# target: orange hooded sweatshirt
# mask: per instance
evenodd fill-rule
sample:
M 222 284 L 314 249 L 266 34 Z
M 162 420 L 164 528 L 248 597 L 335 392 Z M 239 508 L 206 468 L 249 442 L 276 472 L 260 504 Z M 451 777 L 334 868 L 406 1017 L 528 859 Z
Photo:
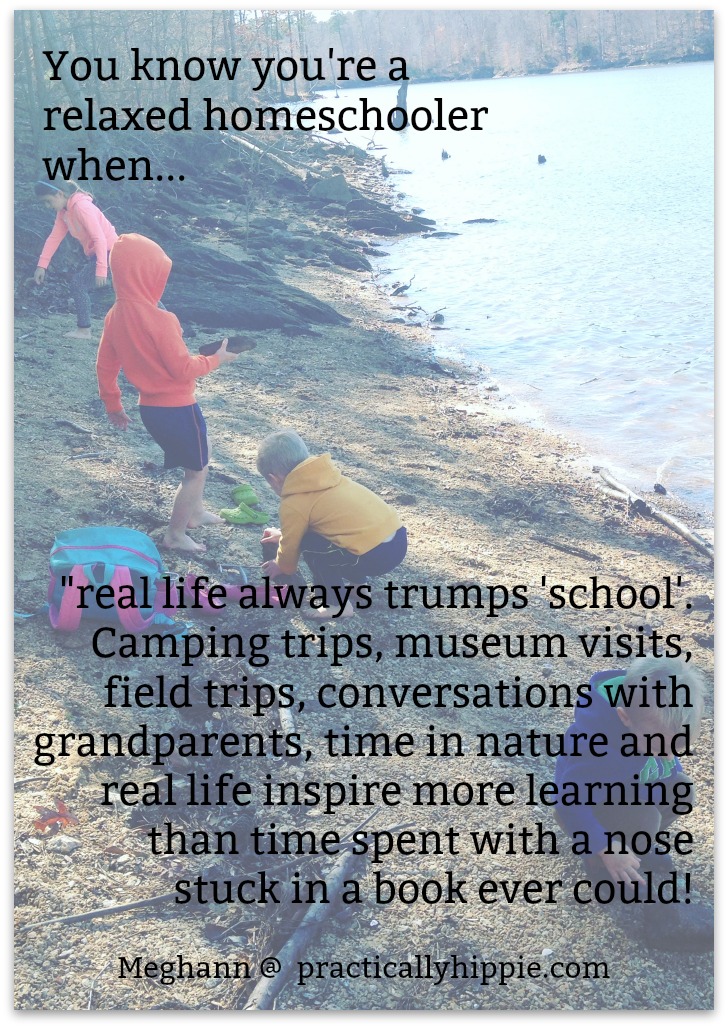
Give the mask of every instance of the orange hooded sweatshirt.
M 184 343 L 181 326 L 176 315 L 158 308 L 173 263 L 158 244 L 139 234 L 124 234 L 115 244 L 109 259 L 117 301 L 106 316 L 97 358 L 97 373 L 100 395 L 109 414 L 123 410 L 117 379 L 121 370 L 139 392 L 139 404 L 166 407 L 188 406 L 195 402 L 195 380 L 219 367 L 219 356 L 192 356 Z

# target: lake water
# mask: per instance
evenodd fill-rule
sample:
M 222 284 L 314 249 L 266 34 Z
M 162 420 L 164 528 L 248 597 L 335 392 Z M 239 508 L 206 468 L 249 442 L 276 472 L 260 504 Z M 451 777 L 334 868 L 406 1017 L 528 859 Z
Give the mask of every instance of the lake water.
M 437 348 L 486 366 L 513 406 L 575 440 L 637 488 L 650 490 L 656 480 L 704 511 L 713 506 L 713 63 L 615 71 L 410 86 L 407 107 L 432 106 L 442 96 L 445 108 L 488 106 L 483 132 L 376 132 L 375 140 L 390 169 L 411 172 L 391 178 L 404 206 L 423 208 L 439 229 L 461 234 L 443 239 L 416 237 L 386 244 L 384 283 L 414 279 L 406 297 L 431 313 L 443 307 L 448 332 L 432 333 Z M 396 85 L 326 97 L 326 103 L 349 104 L 361 94 L 385 110 L 396 105 Z M 346 133 L 347 140 L 363 146 L 372 137 Z M 473 218 L 494 218 L 496 224 L 463 224 Z

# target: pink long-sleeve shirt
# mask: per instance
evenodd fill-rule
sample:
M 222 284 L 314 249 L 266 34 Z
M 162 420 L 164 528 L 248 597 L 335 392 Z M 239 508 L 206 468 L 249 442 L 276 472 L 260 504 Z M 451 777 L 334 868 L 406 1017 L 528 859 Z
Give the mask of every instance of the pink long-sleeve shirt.
M 80 242 L 86 255 L 96 254 L 96 275 L 103 278 L 107 277 L 108 254 L 118 237 L 114 227 L 95 204 L 89 194 L 79 192 L 71 195 L 65 208 L 57 213 L 53 228 L 46 240 L 37 267 L 46 269 L 62 241 L 68 233 Z

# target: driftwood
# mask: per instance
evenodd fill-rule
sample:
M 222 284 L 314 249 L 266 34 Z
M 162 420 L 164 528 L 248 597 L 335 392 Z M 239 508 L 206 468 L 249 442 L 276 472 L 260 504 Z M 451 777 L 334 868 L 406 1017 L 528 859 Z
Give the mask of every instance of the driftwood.
M 311 941 L 322 924 L 330 915 L 332 904 L 325 904 L 318 903 L 310 908 L 292 935 L 276 955 L 280 969 L 275 977 L 261 980 L 252 992 L 245 1005 L 244 1010 L 271 1010 L 276 999 L 286 982 L 288 972 L 299 954 Z M 359 859 L 350 848 L 340 853 L 326 882 L 328 891 L 335 894 L 339 892 L 344 882 L 352 875 L 354 866 Z
M 243 136 L 234 135 L 230 134 L 228 138 L 231 143 L 237 144 L 259 159 L 271 162 L 284 172 L 302 182 L 306 181 L 307 177 L 312 178 L 319 178 L 313 172 L 299 168 L 273 153 L 259 147 Z
M 710 559 L 714 561 L 714 551 L 711 545 L 673 516 L 665 513 L 656 508 L 632 492 L 629 488 L 618 481 L 605 469 L 598 468 L 598 472 L 605 483 L 612 489 L 624 496 L 628 501 L 630 511 L 655 519 L 671 529 Z
M 259 1010 L 272 1009 L 276 998 L 286 983 L 287 976 L 296 958 L 312 940 L 325 920 L 329 918 L 337 905 L 335 901 L 327 904 L 317 904 L 309 909 L 289 939 L 276 955 L 279 966 L 279 971 L 274 978 L 261 981 L 250 995 L 245 1005 L 244 1010 Z M 354 854 L 352 845 L 348 844 L 346 849 L 341 851 L 333 865 L 330 873 L 326 879 L 327 893 L 338 895 L 344 882 L 352 878 L 356 872 L 357 866 L 364 859 L 365 854 Z M 382 809 L 378 807 L 361 825 L 342 838 L 342 843 L 371 820 Z M 386 831 L 393 832 L 409 826 L 411 821 L 387 826 Z

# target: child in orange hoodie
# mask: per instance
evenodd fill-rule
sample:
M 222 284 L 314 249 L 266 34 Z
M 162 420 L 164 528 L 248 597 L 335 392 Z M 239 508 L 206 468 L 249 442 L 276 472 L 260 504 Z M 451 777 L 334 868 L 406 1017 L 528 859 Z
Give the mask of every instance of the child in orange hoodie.
M 127 234 L 120 237 L 111 254 L 111 267 L 117 300 L 106 317 L 97 358 L 99 391 L 111 423 L 125 431 L 130 421 L 123 407 L 117 380 L 120 370 L 138 390 L 140 416 L 148 432 L 165 452 L 165 468 L 182 467 L 185 474 L 175 496 L 170 523 L 164 537 L 164 547 L 190 553 L 203 553 L 206 547 L 195 542 L 187 533 L 188 529 L 222 522 L 221 518 L 204 508 L 203 495 L 209 460 L 205 420 L 195 400 L 195 380 L 237 357 L 227 351 L 227 338 L 213 356 L 192 356 L 185 345 L 180 324 L 175 315 L 158 307 L 173 263 L 158 244 L 139 234 Z
M 77 329 L 66 333 L 67 338 L 91 339 L 92 335 L 90 325 L 90 294 L 93 289 L 106 286 L 108 281 L 108 255 L 118 237 L 113 226 L 94 203 L 91 195 L 83 191 L 75 182 L 68 180 L 57 186 L 49 182 L 36 182 L 34 189 L 36 195 L 48 209 L 54 211 L 56 216 L 53 228 L 44 245 L 34 276 L 35 284 L 42 285 L 51 260 L 65 236 L 69 234 L 80 242 L 85 256 L 84 262 L 71 279 L 71 290 L 76 309 Z

